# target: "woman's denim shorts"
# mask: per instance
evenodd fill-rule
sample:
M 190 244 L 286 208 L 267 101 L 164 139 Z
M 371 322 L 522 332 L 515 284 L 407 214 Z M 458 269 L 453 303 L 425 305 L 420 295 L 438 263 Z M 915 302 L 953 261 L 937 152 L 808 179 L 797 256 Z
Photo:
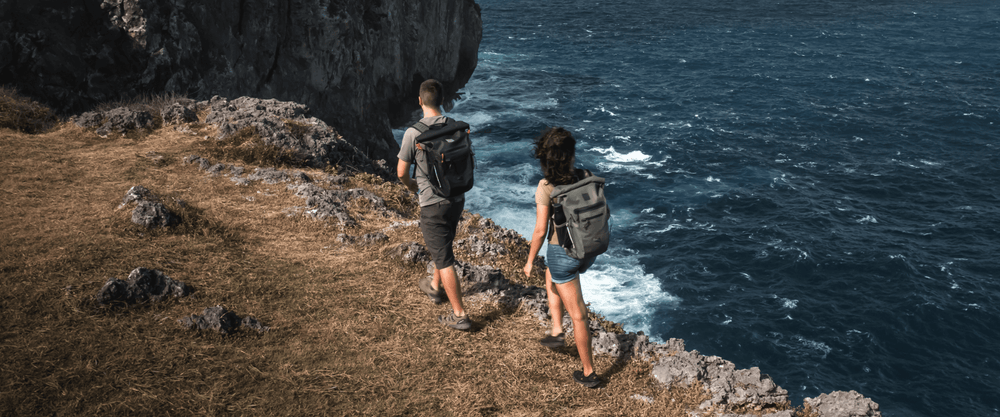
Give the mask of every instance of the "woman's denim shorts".
M 566 253 L 564 248 L 556 244 L 548 243 L 546 253 L 546 262 L 550 272 L 553 282 L 557 284 L 561 284 L 569 282 L 576 278 L 578 274 L 585 272 L 588 268 L 592 266 L 597 256 L 591 257 L 580 260 L 569 257 Z

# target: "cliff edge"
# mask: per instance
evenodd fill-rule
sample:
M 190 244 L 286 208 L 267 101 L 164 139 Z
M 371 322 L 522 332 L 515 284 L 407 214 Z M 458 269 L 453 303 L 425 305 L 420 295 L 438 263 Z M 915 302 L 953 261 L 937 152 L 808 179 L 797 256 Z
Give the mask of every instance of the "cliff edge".
M 417 107 L 415 97 L 420 82 L 427 78 L 438 78 L 453 95 L 469 80 L 477 64 L 477 53 L 482 34 L 480 10 L 473 0 L 176 0 L 168 2 L 148 0 L 42 0 L 29 2 L 0 0 L 0 85 L 9 85 L 65 114 L 87 110 L 95 104 L 143 94 L 174 92 L 196 98 L 252 96 L 298 102 L 307 106 L 311 114 L 325 121 L 371 159 L 393 161 L 398 148 L 390 129 L 406 122 Z

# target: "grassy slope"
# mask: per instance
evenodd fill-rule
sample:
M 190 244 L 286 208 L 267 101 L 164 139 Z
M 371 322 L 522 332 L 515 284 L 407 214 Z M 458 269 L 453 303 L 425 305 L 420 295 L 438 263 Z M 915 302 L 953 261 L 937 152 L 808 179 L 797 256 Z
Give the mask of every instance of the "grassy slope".
M 143 415 L 147 414 L 326 415 L 647 415 L 684 416 L 705 398 L 699 388 L 665 391 L 649 376 L 650 364 L 639 360 L 619 364 L 607 356 L 596 359 L 597 371 L 610 381 L 604 388 L 589 391 L 572 382 L 570 374 L 580 366 L 573 347 L 554 352 L 536 344 L 545 331 L 534 317 L 521 311 L 508 312 L 486 302 L 468 303 L 467 308 L 479 325 L 476 332 L 462 333 L 445 329 L 434 320 L 447 307 L 434 305 L 414 286 L 425 268 L 405 265 L 388 255 L 401 242 L 422 240 L 416 226 L 389 231 L 390 242 L 376 247 L 345 246 L 334 242 L 338 233 L 357 235 L 374 232 L 399 219 L 380 218 L 360 203 L 351 208 L 360 225 L 350 230 L 299 215 L 287 216 L 287 209 L 305 204 L 282 184 L 239 186 L 224 177 L 212 177 L 181 161 L 184 156 L 204 151 L 200 135 L 212 133 L 205 128 L 195 136 L 166 127 L 141 138 L 104 138 L 65 124 L 48 133 L 30 135 L 0 127 L 0 357 L 0 415 Z M 91 299 L 108 277 L 124 278 L 136 267 L 156 268 L 196 289 L 190 297 L 152 305 L 113 310 L 96 307 Z M 141 183 L 179 208 L 174 198 L 185 201 L 183 225 L 167 231 L 146 232 L 129 223 L 130 209 L 116 209 L 128 188 Z M 253 315 L 272 328 L 265 334 L 246 332 L 225 336 L 183 329 L 176 320 L 218 303 L 241 315 Z M 357 176 L 347 187 L 364 186 L 400 205 L 399 186 Z M 523 259 L 501 259 L 506 274 Z M 655 398 L 652 406 L 632 398 L 635 393 Z M 412 217 L 416 207 L 401 207 Z

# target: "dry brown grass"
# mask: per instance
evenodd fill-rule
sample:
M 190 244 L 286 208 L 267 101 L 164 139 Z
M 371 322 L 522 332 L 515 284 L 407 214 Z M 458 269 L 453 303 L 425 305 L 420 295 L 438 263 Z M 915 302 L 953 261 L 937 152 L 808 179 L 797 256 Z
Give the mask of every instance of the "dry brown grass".
M 444 329 L 434 319 L 447 308 L 433 305 L 414 285 L 425 268 L 405 265 L 388 255 L 400 241 L 423 241 L 416 226 L 389 231 L 390 242 L 373 248 L 335 244 L 337 233 L 356 235 L 378 231 L 397 219 L 381 217 L 359 202 L 352 207 L 359 226 L 349 230 L 301 216 L 287 216 L 286 209 L 305 204 L 282 184 L 238 186 L 224 177 L 212 177 L 180 161 L 199 149 L 198 137 L 163 128 L 138 141 L 122 138 L 102 138 L 77 127 L 65 125 L 38 136 L 0 128 L 0 275 L 3 287 L 0 311 L 0 415 L 500 415 L 504 416 L 605 415 L 684 416 L 706 398 L 700 387 L 664 391 L 649 375 L 650 364 L 639 360 L 623 362 L 599 356 L 595 367 L 610 382 L 603 388 L 591 391 L 573 383 L 570 374 L 580 366 L 573 347 L 551 352 L 536 343 L 544 330 L 530 313 L 505 311 L 488 303 L 467 303 L 477 328 L 468 334 Z M 99 308 L 90 300 L 108 277 L 124 278 L 135 267 L 155 268 L 195 288 L 191 297 L 121 309 Z M 151 232 L 131 226 L 128 210 L 116 210 L 127 189 L 143 184 L 180 212 L 186 223 L 176 228 Z M 241 315 L 253 315 L 272 328 L 268 333 L 242 332 L 228 336 L 185 330 L 176 320 L 218 303 Z M 417 213 L 411 198 L 396 185 L 365 175 L 353 177 L 347 186 L 365 186 L 412 220 Z M 495 260 L 508 277 L 515 278 L 523 253 Z M 631 398 L 635 393 L 656 399 L 651 405 Z
M 215 160 L 221 159 L 244 165 L 267 165 L 285 168 L 303 166 L 303 160 L 297 157 L 293 151 L 264 143 L 263 139 L 258 135 L 256 127 L 248 126 L 221 140 L 210 138 L 199 142 L 195 150 L 205 157 Z
M 34 134 L 43 132 L 55 125 L 58 120 L 51 109 L 17 93 L 15 89 L 0 85 L 0 129 L 11 129 L 26 133 Z

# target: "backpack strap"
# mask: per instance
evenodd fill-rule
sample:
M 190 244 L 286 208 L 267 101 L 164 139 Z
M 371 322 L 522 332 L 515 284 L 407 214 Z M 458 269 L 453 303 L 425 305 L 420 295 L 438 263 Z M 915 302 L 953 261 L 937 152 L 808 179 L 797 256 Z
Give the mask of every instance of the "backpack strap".
M 429 130 L 429 126 L 425 124 L 419 121 L 410 127 L 415 128 L 420 134 L 424 133 Z

